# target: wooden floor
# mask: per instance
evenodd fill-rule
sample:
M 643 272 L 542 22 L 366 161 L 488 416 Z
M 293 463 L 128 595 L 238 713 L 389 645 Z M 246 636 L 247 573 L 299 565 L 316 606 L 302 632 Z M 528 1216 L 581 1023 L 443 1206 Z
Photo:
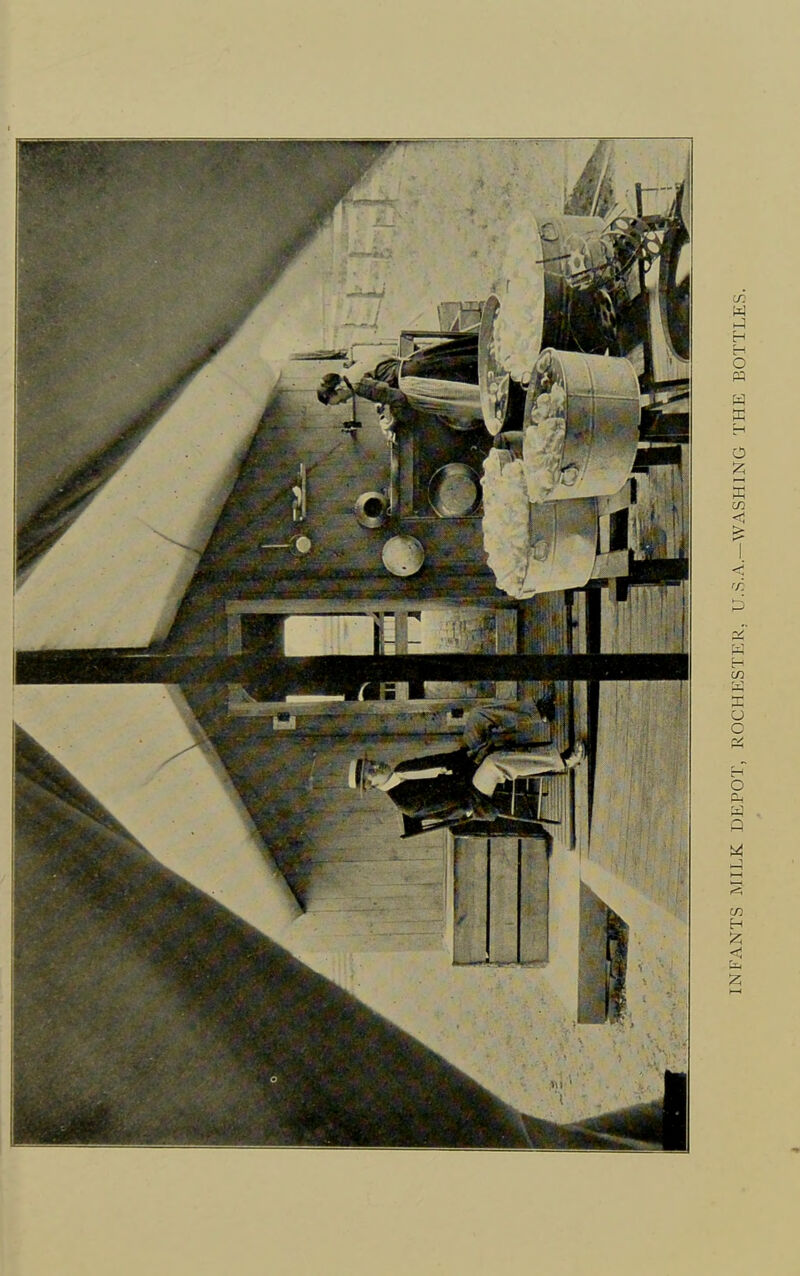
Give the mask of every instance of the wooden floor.
M 600 683 L 588 856 L 685 922 L 688 914 L 689 806 L 689 686 L 688 682 L 624 683 Z M 622 602 L 614 588 L 603 587 L 600 610 L 600 650 L 608 652 L 689 652 L 689 584 L 680 585 L 633 587 Z M 651 466 L 635 475 L 636 500 L 628 515 L 627 542 L 636 560 L 690 557 L 691 448 L 681 445 L 677 463 Z M 652 323 L 654 371 L 658 377 L 688 377 L 688 365 L 676 363 L 665 346 L 657 320 Z M 645 195 L 645 212 L 658 211 L 665 192 L 656 189 Z M 646 185 L 656 188 L 665 184 L 664 174 L 650 174 Z M 654 294 L 649 297 L 651 320 L 657 308 Z M 625 351 L 635 364 L 641 350 Z
M 608 683 L 600 685 L 595 771 L 589 855 L 683 921 L 688 910 L 689 684 L 685 682 Z M 601 603 L 601 648 L 609 652 L 687 652 L 689 583 L 631 588 L 626 601 L 617 601 L 613 589 L 603 588 Z M 631 545 L 637 558 L 680 557 L 687 553 L 689 512 L 688 449 L 684 449 L 680 465 L 657 467 L 637 477 L 637 508 L 630 525 Z
M 688 686 L 684 683 L 608 683 L 601 686 L 596 768 L 589 856 L 682 920 L 687 917 L 688 893 Z
M 520 649 L 527 654 L 562 653 L 575 649 L 572 611 L 566 607 L 564 592 L 538 596 L 520 606 Z M 559 825 L 547 828 L 555 840 L 570 849 L 575 846 L 574 807 L 572 795 L 573 777 L 568 774 L 547 777 L 546 792 L 540 811 L 547 819 L 559 820 Z M 524 681 L 521 685 L 523 699 L 534 700 L 549 691 L 555 695 L 555 718 L 552 729 L 552 739 L 563 752 L 575 742 L 574 723 L 573 686 L 566 682 L 545 683 Z
M 598 862 L 683 921 L 688 909 L 688 784 L 689 692 L 688 683 L 606 683 L 599 686 L 596 739 L 591 741 L 594 770 L 590 812 L 587 770 L 582 769 L 573 776 L 553 777 L 543 813 L 563 822 L 551 832 L 558 843 Z M 632 587 L 622 602 L 612 586 L 600 590 L 600 649 L 609 652 L 686 652 L 689 648 L 689 585 Z M 628 516 L 628 543 L 636 560 L 688 557 L 690 526 L 689 447 L 681 447 L 679 463 L 653 466 L 635 476 L 636 498 Z M 587 651 L 587 594 L 576 590 L 570 609 L 561 594 L 544 595 L 521 606 L 521 639 L 525 652 Z M 589 734 L 589 710 L 586 684 L 556 684 L 555 738 L 562 749 Z M 526 695 L 539 695 L 545 689 L 541 683 L 525 684 Z

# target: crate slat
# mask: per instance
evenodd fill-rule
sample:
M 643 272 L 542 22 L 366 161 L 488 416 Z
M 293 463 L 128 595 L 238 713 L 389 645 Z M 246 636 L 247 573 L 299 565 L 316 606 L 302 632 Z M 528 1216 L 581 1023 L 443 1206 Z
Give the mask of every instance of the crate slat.
M 519 897 L 518 893 L 519 843 L 518 838 L 499 838 L 491 837 L 490 842 L 489 869 L 489 961 L 495 963 L 514 963 L 518 961 Z
M 486 838 L 459 838 L 455 839 L 453 866 L 453 899 L 454 915 L 453 938 L 453 964 L 486 963 L 487 957 L 488 850 Z

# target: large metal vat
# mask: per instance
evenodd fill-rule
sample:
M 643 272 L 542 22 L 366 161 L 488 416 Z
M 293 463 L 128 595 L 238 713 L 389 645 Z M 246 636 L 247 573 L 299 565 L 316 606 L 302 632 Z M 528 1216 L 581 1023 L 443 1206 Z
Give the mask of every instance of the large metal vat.
M 609 346 L 611 335 L 603 319 L 608 309 L 607 297 L 601 304 L 599 289 L 570 286 L 576 250 L 585 236 L 596 237 L 604 227 L 603 219 L 595 217 L 552 216 L 545 218 L 525 213 L 509 227 L 506 251 L 495 292 L 500 302 L 495 320 L 495 340 L 502 352 L 508 354 L 509 344 L 504 335 L 506 324 L 515 331 L 520 320 L 519 359 L 512 360 L 515 366 L 505 365 L 514 380 L 525 381 L 540 350 L 549 346 L 564 350 L 603 353 Z M 484 334 L 484 342 L 491 336 L 488 330 Z
M 563 417 L 566 425 L 560 471 L 554 487 L 544 498 L 548 501 L 561 501 L 581 497 L 613 495 L 621 489 L 629 477 L 635 460 L 639 436 L 640 414 L 640 393 L 638 379 L 633 365 L 626 359 L 547 349 L 539 355 L 526 399 L 523 456 L 526 464 L 534 468 L 537 433 L 556 417 Z M 543 404 L 549 401 L 551 416 L 543 420 Z M 556 387 L 561 388 L 555 401 Z
M 595 562 L 598 528 L 597 504 L 593 498 L 533 505 L 528 501 L 522 462 L 505 449 L 494 449 L 484 465 L 483 489 L 484 497 L 483 535 L 485 553 L 499 589 L 515 598 L 527 598 L 536 593 L 582 587 L 590 578 Z
M 527 571 L 518 597 L 523 598 L 539 593 L 576 588 L 586 585 L 591 576 L 596 557 L 598 526 L 597 506 L 595 499 L 579 499 L 564 503 L 548 503 L 541 505 L 531 505 L 529 514 L 530 546 Z

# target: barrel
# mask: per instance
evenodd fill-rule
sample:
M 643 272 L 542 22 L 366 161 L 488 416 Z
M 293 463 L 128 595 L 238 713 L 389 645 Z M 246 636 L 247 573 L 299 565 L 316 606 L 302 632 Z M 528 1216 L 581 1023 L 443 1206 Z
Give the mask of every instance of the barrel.
M 543 351 L 536 363 L 525 406 L 525 426 L 530 426 L 539 395 L 558 383 L 563 387 L 565 400 L 559 411 L 566 424 L 559 482 L 545 498 L 548 502 L 571 500 L 575 498 L 613 495 L 621 489 L 629 477 L 635 460 L 639 436 L 640 412 L 640 390 L 635 369 L 628 359 L 549 349 Z M 536 432 L 525 429 L 523 456 L 527 464 L 534 456 L 532 444 Z

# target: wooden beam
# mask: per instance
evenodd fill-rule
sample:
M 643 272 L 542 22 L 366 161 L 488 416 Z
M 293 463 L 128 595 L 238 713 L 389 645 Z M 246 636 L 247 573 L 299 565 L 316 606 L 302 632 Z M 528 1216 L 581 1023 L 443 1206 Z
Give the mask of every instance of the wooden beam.
M 385 571 L 381 576 L 329 568 L 324 574 L 311 574 L 313 550 L 302 570 L 294 565 L 268 575 L 248 566 L 220 566 L 202 559 L 193 579 L 199 587 L 218 589 L 220 594 L 230 596 L 234 593 L 242 602 L 250 595 L 255 602 L 268 592 L 273 600 L 303 603 L 305 611 L 345 610 L 340 604 L 345 600 L 357 600 L 365 611 L 380 606 L 389 611 L 403 605 L 412 610 L 438 605 L 503 605 L 492 570 L 478 562 L 463 562 L 461 568 L 436 564 L 435 579 L 422 573 L 418 576 L 387 579 Z M 430 520 L 425 518 L 424 523 L 430 527 Z M 326 601 L 333 606 L 322 606 Z
M 236 682 L 258 684 L 264 695 L 277 699 L 289 694 L 353 694 L 366 681 L 386 682 L 407 681 L 411 682 L 436 681 L 461 682 L 509 680 L 534 681 L 685 680 L 688 676 L 688 654 L 613 654 L 428 654 L 424 655 L 287 657 L 261 654 L 256 648 L 243 654 L 196 653 L 166 654 L 135 649 L 109 649 L 17 652 L 16 679 L 19 684 L 212 684 Z M 658 564 L 636 564 L 643 569 L 656 569 Z M 682 560 L 668 565 L 674 571 L 680 569 Z
M 397 611 L 394 616 L 395 624 L 395 650 L 396 654 L 407 654 L 409 649 L 408 646 L 408 611 Z
M 353 730 L 362 729 L 367 732 L 374 730 L 376 718 L 390 725 L 401 725 L 416 717 L 423 716 L 428 723 L 434 715 L 443 718 L 451 711 L 460 710 L 459 718 L 441 728 L 456 736 L 467 711 L 482 703 L 491 703 L 500 696 L 486 695 L 481 697 L 465 697 L 461 699 L 409 699 L 349 701 L 313 701 L 257 700 L 233 697 L 228 699 L 228 714 L 245 718 L 264 718 L 286 713 L 316 730 L 322 725 L 341 723 L 342 719 L 347 719 Z
M 609 551 L 601 546 L 602 552 L 597 554 L 591 576 L 591 580 L 600 580 L 615 579 L 622 576 L 626 577 L 630 571 L 631 555 L 628 549 Z M 605 543 L 610 543 L 610 528 L 605 528 L 608 534 L 605 539 Z
M 448 610 L 464 606 L 464 595 L 455 593 L 448 597 L 438 596 L 432 599 L 408 598 L 394 598 L 378 596 L 350 598 L 268 598 L 238 599 L 226 601 L 225 608 L 227 617 L 242 614 L 313 615 L 318 614 L 366 614 L 372 612 L 388 612 L 396 615 L 435 610 Z M 517 604 L 489 599 L 470 603 L 471 609 L 495 613 L 501 609 L 516 615 Z M 266 583 L 261 582 L 262 594 Z
M 578 1005 L 577 1022 L 581 1024 L 593 1024 L 604 1023 L 607 1018 L 608 979 L 606 955 L 607 931 L 607 906 L 581 881 L 580 893 L 579 950 Z
M 453 904 L 454 915 L 453 926 L 453 964 L 484 964 L 488 959 L 487 936 L 488 863 L 487 838 L 457 837 L 455 841 L 453 876 L 454 893 Z
M 655 446 L 638 447 L 633 469 L 635 474 L 646 473 L 655 466 L 680 466 L 682 462 L 681 445 L 672 446 L 661 443 Z
M 640 441 L 675 443 L 688 443 L 690 439 L 690 418 L 688 412 L 672 411 L 673 412 L 661 411 L 655 406 L 641 409 Z
M 518 610 L 501 609 L 497 611 L 495 619 L 495 650 L 497 654 L 515 654 L 518 649 Z M 498 681 L 495 689 L 496 699 L 513 701 L 517 699 L 518 691 L 516 681 Z
M 598 516 L 610 515 L 627 509 L 636 501 L 632 481 L 629 479 L 616 495 L 596 498 Z
M 634 559 L 631 563 L 629 577 L 629 584 L 634 585 L 641 584 L 676 583 L 689 579 L 689 561 L 684 558 L 673 558 L 671 559 L 652 559 L 642 560 Z

